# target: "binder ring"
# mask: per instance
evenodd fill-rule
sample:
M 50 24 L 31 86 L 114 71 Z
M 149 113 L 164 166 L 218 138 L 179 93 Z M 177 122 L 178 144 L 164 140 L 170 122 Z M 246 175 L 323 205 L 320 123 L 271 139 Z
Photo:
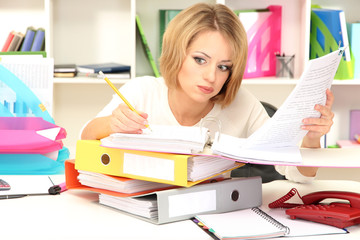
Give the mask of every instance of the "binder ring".
M 212 122 L 216 123 L 216 126 L 217 124 L 219 134 L 215 134 L 215 138 L 217 138 L 214 140 L 218 141 L 220 137 L 221 129 L 222 131 L 221 121 L 218 119 L 214 117 L 205 117 L 207 118 L 202 118 L 200 121 L 200 129 L 201 133 L 204 126 L 205 122 Z

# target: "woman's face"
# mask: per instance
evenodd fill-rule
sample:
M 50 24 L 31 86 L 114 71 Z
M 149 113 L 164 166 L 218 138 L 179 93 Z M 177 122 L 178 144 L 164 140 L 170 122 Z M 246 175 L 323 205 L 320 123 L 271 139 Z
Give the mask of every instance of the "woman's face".
M 187 54 L 178 75 L 178 81 L 180 86 L 180 90 L 193 101 L 205 103 L 218 94 L 229 76 L 232 67 L 231 56 L 231 49 L 227 40 L 217 31 L 205 31 L 207 32 L 200 33 L 191 44 L 187 50 Z

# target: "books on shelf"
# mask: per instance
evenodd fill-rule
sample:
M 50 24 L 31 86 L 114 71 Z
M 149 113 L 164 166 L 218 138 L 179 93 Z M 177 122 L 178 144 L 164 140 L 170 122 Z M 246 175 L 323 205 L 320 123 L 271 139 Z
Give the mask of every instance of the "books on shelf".
M 34 39 L 36 31 L 37 30 L 33 27 L 31 26 L 27 28 L 23 42 L 20 50 L 23 51 L 31 51 L 31 49 Z
M 335 79 L 352 79 L 354 76 L 354 59 L 351 55 L 349 45 L 345 14 L 343 10 L 329 9 L 316 8 L 312 8 L 311 11 L 310 53 L 310 59 L 314 59 L 325 55 L 331 52 L 340 47 L 345 47 L 344 57 L 340 63 L 339 68 L 335 76 Z
M 80 73 L 92 74 L 93 73 L 99 73 L 99 71 L 103 71 L 102 72 L 107 74 L 110 73 L 115 73 L 130 72 L 130 67 L 131 66 L 113 62 L 108 62 L 106 63 L 89 64 L 85 65 L 77 65 L 77 71 Z
M 160 20 L 160 44 L 159 48 L 161 53 L 162 45 L 163 35 L 169 23 L 177 14 L 181 12 L 181 10 L 179 9 L 161 9 L 159 10 Z
M 14 32 L 14 37 L 13 37 L 11 42 L 7 50 L 7 52 L 12 52 L 17 51 L 19 50 L 23 40 L 24 36 L 24 34 L 20 32 Z
M 355 22 L 357 23 L 347 23 L 347 29 L 349 37 L 349 41 L 351 53 L 354 59 L 354 79 L 360 79 L 360 47 L 358 43 L 360 42 L 360 22 Z
M 110 79 L 130 79 L 131 77 L 131 76 L 130 72 L 121 72 L 117 73 L 106 73 L 106 76 Z M 83 73 L 79 72 L 78 71 L 77 76 L 81 77 L 85 77 L 96 78 L 103 79 L 103 76 L 101 74 L 97 73 Z
M 45 49 L 45 30 L 42 28 L 38 28 L 35 33 L 34 38 L 30 51 L 44 51 Z
M 12 40 L 14 37 L 15 31 L 11 31 L 8 36 L 3 46 L 2 51 L 3 52 L 7 52 L 8 49 L 10 45 Z
M 150 65 L 153 71 L 155 77 L 159 77 L 160 75 L 159 71 L 150 49 L 141 23 L 140 18 L 137 14 L 136 17 L 136 25 L 141 39 L 142 45 L 144 49 L 146 55 L 148 59 Z
M 302 220 L 291 220 L 285 213 L 285 209 L 279 209 L 267 211 L 257 207 L 230 212 L 215 214 L 202 214 L 195 217 L 198 221 L 211 231 L 218 239 L 250 239 L 271 238 L 284 236 L 289 237 L 312 236 L 330 234 L 344 234 L 348 232 L 346 230 L 323 224 Z
M 75 64 L 55 64 L 54 67 L 54 77 L 75 77 L 77 72 Z

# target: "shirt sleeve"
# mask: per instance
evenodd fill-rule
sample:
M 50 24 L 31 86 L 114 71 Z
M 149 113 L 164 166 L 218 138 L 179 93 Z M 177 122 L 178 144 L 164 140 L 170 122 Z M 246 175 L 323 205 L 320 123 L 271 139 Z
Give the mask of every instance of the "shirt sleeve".
M 275 168 L 280 174 L 285 176 L 286 178 L 287 179 L 294 182 L 303 183 L 308 183 L 312 182 L 315 178 L 316 177 L 309 177 L 302 175 L 299 171 L 296 166 L 290 166 L 276 165 Z

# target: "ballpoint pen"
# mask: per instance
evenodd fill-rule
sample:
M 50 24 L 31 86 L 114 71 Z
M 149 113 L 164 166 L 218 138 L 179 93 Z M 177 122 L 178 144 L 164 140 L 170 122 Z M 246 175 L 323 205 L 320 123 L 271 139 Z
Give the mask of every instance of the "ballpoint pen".
M 102 71 L 99 71 L 99 73 L 104 79 L 108 84 L 117 94 L 124 102 L 130 109 L 139 115 L 141 114 L 127 101 L 127 100 L 118 90 L 106 76 Z M 151 130 L 150 126 L 148 124 L 144 125 L 150 130 Z
M 7 199 L 9 199 L 20 198 L 28 196 L 29 195 L 23 194 L 19 194 L 15 195 L 6 195 L 0 196 L 0 200 Z
M 49 193 L 49 194 L 53 195 L 60 194 L 60 193 L 66 191 L 67 189 L 65 181 L 64 183 L 63 183 L 56 185 L 50 187 L 48 191 Z

